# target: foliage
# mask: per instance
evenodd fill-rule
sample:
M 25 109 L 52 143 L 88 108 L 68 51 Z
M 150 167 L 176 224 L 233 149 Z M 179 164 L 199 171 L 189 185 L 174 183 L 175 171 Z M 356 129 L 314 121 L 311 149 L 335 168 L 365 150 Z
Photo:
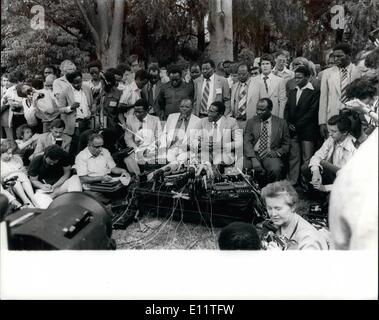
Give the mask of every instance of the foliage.
M 242 56 L 247 52 L 250 60 L 256 55 L 260 55 L 264 52 L 272 52 L 280 48 L 288 49 L 292 56 L 303 55 L 317 62 L 322 62 L 324 51 L 330 48 L 338 41 L 344 40 L 350 42 L 356 52 L 368 47 L 368 33 L 379 26 L 378 4 L 374 1 L 357 0 L 233 0 L 233 21 L 235 57 Z M 95 17 L 92 21 L 98 29 L 96 17 L 99 15 L 99 1 L 95 0 L 1 0 L 2 4 L 1 20 L 2 26 L 1 34 L 2 38 L 1 44 L 2 72 L 18 69 L 30 74 L 39 72 L 38 68 L 45 64 L 58 64 L 64 59 L 71 59 L 82 68 L 88 60 L 99 55 L 91 29 L 79 9 L 79 2 L 90 17 Z M 209 10 L 208 1 L 200 0 L 126 0 L 121 60 L 125 61 L 130 54 L 135 53 L 147 61 L 154 56 L 163 66 L 181 58 L 189 61 L 197 60 L 205 55 L 206 47 L 204 29 L 204 18 Z M 343 4 L 348 12 L 346 30 L 336 31 L 331 28 L 332 15 L 329 9 L 336 4 Z M 45 8 L 46 26 L 45 30 L 33 30 L 30 26 L 30 21 L 33 15 L 29 10 L 38 3 Z M 111 10 L 110 4 L 115 2 L 109 0 L 107 9 Z M 112 22 L 110 18 L 108 25 Z
M 41 72 L 44 65 L 49 64 L 59 66 L 62 60 L 67 59 L 74 61 L 79 68 L 83 68 L 90 58 L 93 48 L 88 41 L 82 41 L 83 33 L 73 26 L 80 26 L 71 14 L 73 10 L 72 4 L 70 8 L 70 1 L 52 1 L 48 7 L 44 5 L 46 17 L 44 30 L 34 30 L 31 26 L 31 19 L 34 15 L 30 13 L 31 6 L 39 3 L 35 1 L 11 1 L 13 2 L 2 1 L 1 58 L 1 65 L 3 73 L 15 70 L 21 70 L 29 77 Z M 64 25 L 64 30 L 60 25 Z
M 367 48 L 368 33 L 379 26 L 379 9 L 375 1 L 363 1 L 303 0 L 238 0 L 233 2 L 234 39 L 236 43 L 236 54 L 243 48 L 250 48 L 256 55 L 260 55 L 264 52 L 273 52 L 280 48 L 289 50 L 292 56 L 304 55 L 316 62 L 322 62 L 324 50 L 331 48 L 338 41 L 346 41 L 352 44 L 355 52 Z M 343 5 L 350 19 L 344 30 L 336 31 L 331 28 L 331 20 L 333 16 L 330 10 L 336 4 Z

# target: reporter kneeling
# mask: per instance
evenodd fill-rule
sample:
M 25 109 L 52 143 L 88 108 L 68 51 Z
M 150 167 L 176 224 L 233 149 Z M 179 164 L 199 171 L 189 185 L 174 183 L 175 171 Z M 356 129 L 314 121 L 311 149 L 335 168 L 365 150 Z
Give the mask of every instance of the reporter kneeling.
M 286 236 L 289 240 L 288 250 L 328 250 L 328 244 L 322 233 L 315 228 L 308 222 L 296 213 L 296 207 L 298 200 L 298 196 L 295 190 L 289 182 L 284 180 L 268 184 L 267 186 L 262 189 L 261 195 L 266 204 L 267 209 L 269 216 L 273 223 L 278 228 L 276 234 L 280 236 Z

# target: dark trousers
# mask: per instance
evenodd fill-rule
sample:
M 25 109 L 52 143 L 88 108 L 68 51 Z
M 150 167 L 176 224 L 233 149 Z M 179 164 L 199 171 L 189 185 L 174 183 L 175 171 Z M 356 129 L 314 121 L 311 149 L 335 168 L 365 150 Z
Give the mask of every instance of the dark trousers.
M 292 184 L 296 184 L 299 181 L 301 165 L 309 161 L 313 155 L 315 150 L 313 141 L 300 141 L 297 137 L 293 137 L 291 140 L 289 156 L 288 161 L 288 179 Z
M 266 158 L 262 159 L 256 158 L 260 162 L 265 172 L 264 176 L 260 177 L 256 176 L 254 177 L 257 181 L 261 187 L 269 183 L 275 182 L 283 179 L 284 175 L 284 166 L 283 161 L 279 158 Z M 249 170 L 253 169 L 252 160 L 244 156 L 243 168 Z
M 306 188 L 306 190 L 309 196 L 312 200 L 321 201 L 322 201 L 326 200 L 327 196 L 327 192 L 322 192 L 314 188 L 310 183 L 312 179 L 312 173 L 309 167 L 309 161 L 305 163 L 304 164 L 301 169 L 302 177 L 304 180 L 304 184 Z M 322 178 L 322 184 L 325 185 L 333 184 L 333 183 L 336 178 L 336 173 L 332 171 L 327 167 L 323 165 L 323 169 L 321 174 Z
M 91 119 L 87 119 L 83 120 L 79 119 L 77 121 L 77 126 L 73 135 L 72 134 L 72 139 L 69 152 L 71 157 L 75 158 L 75 156 L 80 152 L 79 148 L 80 136 L 86 131 L 90 129 L 91 129 Z

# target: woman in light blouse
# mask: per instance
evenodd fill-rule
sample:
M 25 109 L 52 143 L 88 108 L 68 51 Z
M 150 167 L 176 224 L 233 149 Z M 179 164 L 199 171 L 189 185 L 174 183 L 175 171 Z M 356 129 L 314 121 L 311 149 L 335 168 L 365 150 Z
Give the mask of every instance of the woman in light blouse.
M 324 235 L 303 218 L 296 213 L 296 207 L 298 200 L 298 196 L 295 190 L 289 181 L 284 181 L 284 180 L 268 184 L 267 186 L 262 189 L 261 195 L 266 204 L 267 210 L 270 218 L 274 225 L 277 229 L 276 234 L 279 236 L 285 236 L 288 240 L 288 250 L 328 250 L 328 244 Z M 272 247 L 277 245 L 270 243 L 271 249 L 276 249 Z

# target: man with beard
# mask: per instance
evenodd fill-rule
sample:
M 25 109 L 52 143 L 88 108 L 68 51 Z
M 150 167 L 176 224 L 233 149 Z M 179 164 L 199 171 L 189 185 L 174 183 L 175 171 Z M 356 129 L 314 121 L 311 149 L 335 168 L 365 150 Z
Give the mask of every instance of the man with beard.
M 182 70 L 177 66 L 173 66 L 169 68 L 168 73 L 170 80 L 171 81 L 162 85 L 161 90 L 158 97 L 158 104 L 162 114 L 161 120 L 166 120 L 170 114 L 180 112 L 179 105 L 180 107 L 180 101 L 185 98 L 193 99 L 194 91 L 193 84 L 185 82 L 182 77 Z

